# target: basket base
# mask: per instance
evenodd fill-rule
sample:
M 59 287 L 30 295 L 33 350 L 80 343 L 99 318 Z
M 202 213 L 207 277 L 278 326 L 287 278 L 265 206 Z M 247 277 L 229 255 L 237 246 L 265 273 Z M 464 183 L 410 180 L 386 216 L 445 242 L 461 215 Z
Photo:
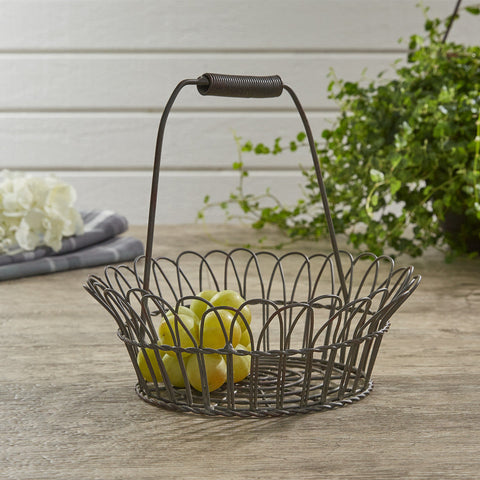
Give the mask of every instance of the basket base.
M 326 376 L 326 362 L 318 360 L 314 361 L 309 387 L 308 395 L 305 395 L 304 379 L 305 363 L 304 359 L 290 359 L 286 368 L 284 382 L 278 387 L 278 378 L 274 363 L 266 359 L 262 359 L 256 386 L 253 390 L 249 379 L 234 385 L 234 391 L 229 393 L 226 386 L 206 396 L 192 389 L 190 400 L 185 389 L 174 388 L 175 397 L 172 401 L 166 388 L 161 386 L 145 389 L 138 383 L 135 388 L 137 395 L 146 402 L 155 406 L 170 410 L 213 416 L 249 418 L 280 416 L 325 411 L 349 405 L 364 398 L 371 392 L 373 385 L 371 380 L 366 381 L 363 373 L 352 369 L 346 376 L 345 365 L 336 363 Z M 329 387 L 327 392 L 323 391 L 325 377 L 329 377 Z M 251 399 L 253 391 L 255 398 Z

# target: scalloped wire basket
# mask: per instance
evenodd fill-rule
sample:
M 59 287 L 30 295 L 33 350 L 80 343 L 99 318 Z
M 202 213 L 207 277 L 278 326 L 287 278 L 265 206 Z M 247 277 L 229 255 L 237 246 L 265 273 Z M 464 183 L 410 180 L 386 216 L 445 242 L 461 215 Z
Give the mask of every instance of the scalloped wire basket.
M 137 376 L 136 393 L 145 401 L 156 406 L 179 411 L 230 417 L 256 417 L 285 415 L 325 410 L 350 404 L 365 397 L 372 389 L 372 373 L 383 336 L 390 326 L 390 318 L 414 291 L 420 282 L 420 276 L 413 274 L 413 266 L 397 268 L 390 257 L 365 253 L 355 258 L 347 252 L 339 251 L 312 134 L 305 114 L 294 92 L 278 76 L 260 77 L 205 74 L 197 79 L 180 81 L 169 99 L 160 122 L 155 158 L 145 256 L 138 257 L 131 266 L 107 266 L 103 277 L 89 275 L 85 288 L 114 318 L 118 326 L 118 336 L 125 344 Z M 215 250 L 202 254 L 192 251 L 181 252 L 175 260 L 166 257 L 152 258 L 152 251 L 161 151 L 167 117 L 180 90 L 187 85 L 196 85 L 200 94 L 241 97 L 276 97 L 286 90 L 293 100 L 304 124 L 321 193 L 333 252 L 308 256 L 300 252 L 290 252 L 281 256 L 265 251 L 256 253 L 248 249 L 238 248 L 227 252 Z M 198 295 L 207 289 L 216 291 L 233 290 L 243 298 L 238 306 L 214 305 Z M 206 318 L 212 311 L 223 334 L 222 349 L 204 346 Z M 203 302 L 205 310 L 194 334 L 181 312 L 194 301 Z M 209 383 L 215 374 L 208 367 L 214 359 L 226 366 L 226 376 L 220 387 L 210 391 Z M 250 349 L 236 349 L 238 325 L 250 344 Z M 166 323 L 171 339 L 169 344 L 159 342 L 159 326 Z M 236 367 L 243 362 L 248 365 L 248 376 L 236 382 Z M 233 317 L 229 328 L 225 328 L 220 315 L 227 309 Z M 190 362 L 196 362 L 197 381 L 191 379 Z M 139 368 L 138 355 L 143 355 L 144 369 Z

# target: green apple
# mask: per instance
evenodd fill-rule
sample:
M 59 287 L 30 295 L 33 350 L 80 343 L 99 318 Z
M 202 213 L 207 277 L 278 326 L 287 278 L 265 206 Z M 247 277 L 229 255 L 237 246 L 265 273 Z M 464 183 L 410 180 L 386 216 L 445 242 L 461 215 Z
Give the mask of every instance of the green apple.
M 176 387 L 183 388 L 185 387 L 185 382 L 178 358 L 177 356 L 168 355 L 164 355 L 162 359 L 164 364 L 165 369 L 169 379 L 172 385 Z
M 193 318 L 195 322 L 196 327 L 195 328 L 195 338 L 199 337 L 198 336 L 198 326 L 200 322 L 200 320 L 198 316 L 189 308 L 184 306 L 179 306 L 178 308 L 177 315 L 181 318 L 182 315 L 187 315 Z M 167 319 L 171 321 L 169 322 L 175 321 L 175 312 L 170 310 L 169 310 L 166 315 Z M 171 323 L 172 326 L 175 323 Z
M 225 383 L 227 376 L 227 368 L 225 360 L 220 354 L 204 354 L 205 371 L 207 380 L 208 390 L 211 392 L 221 387 Z M 197 355 L 193 355 L 187 359 L 186 369 L 189 382 L 193 388 L 202 392 L 202 388 L 200 370 Z
M 195 321 L 199 322 L 199 318 L 190 308 L 183 306 L 179 306 L 178 309 L 177 314 L 181 314 L 188 315 L 193 317 Z M 175 312 L 170 310 L 169 310 L 166 315 L 169 319 L 174 317 Z
M 213 296 L 209 301 L 215 306 L 226 306 L 231 307 L 237 310 L 245 301 L 237 291 L 231 290 L 222 290 Z M 251 322 L 251 312 L 249 306 L 245 305 L 240 311 L 249 325 Z M 238 314 L 237 321 L 243 330 L 246 328 L 242 317 Z
M 144 350 L 140 349 L 137 355 L 137 363 L 139 367 L 141 373 L 144 379 L 148 382 L 152 382 L 153 380 L 151 372 L 144 354 Z M 157 382 L 162 382 L 163 378 L 161 372 L 154 349 L 150 348 L 145 348 L 145 352 L 147 353 L 148 360 L 155 376 Z M 160 359 L 164 354 L 164 352 L 159 351 Z
M 199 299 L 192 299 L 190 306 L 190 310 L 197 316 L 199 320 L 201 319 L 203 314 L 209 305 L 205 302 Z M 204 290 L 196 296 L 204 299 L 208 301 L 218 292 L 214 290 Z
M 183 326 L 174 315 L 170 320 L 165 320 L 160 324 L 158 334 L 159 332 L 159 344 L 163 345 L 178 346 L 185 348 L 194 347 L 196 342 L 198 345 L 198 326 L 193 317 L 185 314 L 179 314 L 178 316 L 185 326 Z M 167 351 L 167 355 L 176 356 L 175 351 Z M 181 354 L 185 357 L 191 354 L 188 353 L 184 352 Z M 189 333 L 193 336 L 194 340 L 190 337 Z M 178 339 L 177 336 L 177 325 L 178 327 Z
M 251 340 L 249 331 L 246 327 L 242 330 L 242 334 L 238 343 L 244 346 L 248 346 L 249 347 L 248 350 L 251 351 Z
M 233 331 L 232 328 L 232 323 L 234 316 L 233 312 L 221 309 L 216 311 L 212 311 L 206 314 L 204 318 L 201 322 L 203 325 L 203 336 L 202 333 L 202 328 L 200 325 L 199 334 L 200 342 L 204 347 L 216 349 L 222 349 L 229 341 L 234 347 L 239 343 L 242 332 L 238 318 L 233 324 Z M 225 334 L 222 328 L 222 323 L 225 330 Z
M 233 364 L 233 382 L 235 383 L 239 382 L 244 379 L 249 375 L 251 367 L 251 355 L 238 355 L 232 354 Z M 239 343 L 235 348 L 237 350 L 250 351 L 250 349 Z

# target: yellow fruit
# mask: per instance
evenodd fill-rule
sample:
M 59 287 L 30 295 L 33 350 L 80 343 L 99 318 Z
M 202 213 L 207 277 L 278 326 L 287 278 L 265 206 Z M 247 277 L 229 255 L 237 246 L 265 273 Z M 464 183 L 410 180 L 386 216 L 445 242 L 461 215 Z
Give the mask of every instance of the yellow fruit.
M 225 383 L 227 375 L 227 367 L 224 358 L 219 354 L 204 354 L 203 358 L 204 358 L 206 377 L 209 391 L 211 392 L 221 387 Z M 186 369 L 189 382 L 193 388 L 201 392 L 202 390 L 200 370 L 197 355 L 192 355 L 187 361 Z
M 246 328 L 242 330 L 242 334 L 240 339 L 238 343 L 244 346 L 249 346 L 248 350 L 251 351 L 251 340 L 250 335 L 248 329 L 246 329 Z
M 246 355 L 242 356 L 233 354 L 232 356 L 233 362 L 233 382 L 235 383 L 239 382 L 248 376 L 250 372 L 251 366 L 251 355 Z M 249 349 L 241 344 L 236 345 L 236 350 L 241 350 L 248 351 Z
M 152 382 L 153 380 L 151 372 L 149 368 L 153 369 L 153 372 L 157 382 L 162 382 L 163 378 L 161 372 L 155 353 L 155 351 L 151 348 L 145 348 L 150 365 L 150 368 L 145 357 L 143 350 L 139 349 L 137 356 L 137 363 L 139 367 L 141 373 L 144 379 L 148 382 Z M 158 353 L 162 359 L 163 352 L 158 351 Z
M 238 292 L 231 290 L 222 290 L 213 296 L 209 301 L 215 306 L 226 306 L 238 309 L 245 301 Z M 249 325 L 251 322 L 251 312 L 249 306 L 245 305 L 240 311 L 245 318 L 246 321 Z M 242 329 L 242 330 L 246 328 L 242 317 L 238 314 L 237 319 Z
M 162 359 L 165 367 L 166 372 L 170 381 L 173 386 L 181 388 L 185 388 L 185 383 L 181 368 L 179 363 L 178 356 L 165 355 Z
M 184 314 L 184 315 L 188 315 L 194 318 L 194 320 L 198 322 L 199 320 L 198 316 L 189 308 L 184 306 L 179 306 L 178 308 L 178 312 L 175 312 L 179 315 Z M 168 311 L 166 315 L 168 319 L 174 318 L 175 316 L 173 311 Z
M 187 307 L 183 306 L 179 306 L 178 309 L 177 316 L 179 316 L 182 320 L 182 316 L 185 315 L 192 317 L 195 323 L 194 333 L 194 337 L 197 338 L 198 336 L 198 327 L 200 320 L 196 314 Z M 170 320 L 172 326 L 173 326 L 176 318 L 175 312 L 171 311 L 168 311 L 166 315 L 167 319 Z
M 239 343 L 241 336 L 241 328 L 238 320 L 234 322 L 232 336 L 230 332 L 232 327 L 233 313 L 227 310 L 210 311 L 204 318 L 201 323 L 203 324 L 203 337 L 202 336 L 202 327 L 200 327 L 199 334 L 200 342 L 203 338 L 203 347 L 217 349 L 221 349 L 230 341 L 234 347 Z M 225 334 L 222 328 L 222 323 L 225 329 Z
M 203 314 L 209 305 L 201 300 L 193 299 L 191 302 L 190 309 L 198 318 L 200 320 Z M 214 290 L 205 290 L 196 295 L 208 301 L 218 292 Z
M 184 348 L 195 347 L 195 341 L 198 342 L 198 326 L 192 316 L 184 314 L 179 314 L 178 316 L 184 325 L 182 325 L 174 315 L 169 320 L 165 320 L 160 324 L 159 331 L 159 344 L 161 345 L 180 346 Z M 175 351 L 167 351 L 168 354 L 172 356 L 176 356 Z M 185 357 L 191 354 L 184 352 L 181 354 Z M 195 339 L 193 341 L 190 335 L 191 335 Z

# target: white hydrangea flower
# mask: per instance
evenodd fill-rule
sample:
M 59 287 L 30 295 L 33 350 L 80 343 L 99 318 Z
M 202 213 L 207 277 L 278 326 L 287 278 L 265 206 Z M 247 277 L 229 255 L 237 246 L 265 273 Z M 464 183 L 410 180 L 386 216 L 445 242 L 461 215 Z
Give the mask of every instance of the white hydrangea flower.
M 50 247 L 55 251 L 60 250 L 62 238 L 83 233 L 83 223 L 80 213 L 73 207 L 77 197 L 74 188 L 51 175 L 44 177 L 35 177 L 18 172 L 3 171 L 0 176 L 4 178 L 0 186 L 0 252 L 8 254 L 31 250 L 42 245 Z

